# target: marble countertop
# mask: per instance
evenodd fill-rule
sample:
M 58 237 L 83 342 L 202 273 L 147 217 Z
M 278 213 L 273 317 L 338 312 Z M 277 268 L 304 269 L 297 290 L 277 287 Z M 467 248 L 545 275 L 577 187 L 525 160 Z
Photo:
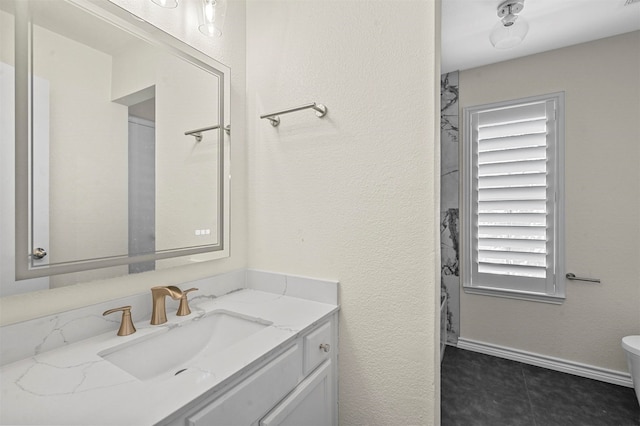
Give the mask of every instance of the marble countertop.
M 222 387 L 338 310 L 339 306 L 251 289 L 243 289 L 220 297 L 202 301 L 192 307 L 192 315 L 176 318 L 175 311 L 167 313 L 168 323 L 153 327 L 146 321 L 135 322 L 137 332 L 129 336 L 118 336 L 112 331 L 5 365 L 0 369 L 1 394 L 0 405 L 0 422 L 4 425 L 28 424 L 33 425 L 150 425 L 160 421 L 203 394 Z M 205 357 L 195 358 L 185 371 L 175 376 L 173 371 L 142 381 L 97 355 L 102 351 L 144 337 L 148 334 L 160 333 L 217 311 L 226 311 L 272 324 L 241 341 Z

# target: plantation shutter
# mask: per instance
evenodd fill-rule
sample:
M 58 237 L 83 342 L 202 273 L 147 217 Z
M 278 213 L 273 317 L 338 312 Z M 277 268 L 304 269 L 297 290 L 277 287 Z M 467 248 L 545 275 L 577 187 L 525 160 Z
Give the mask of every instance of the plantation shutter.
M 542 100 L 534 102 L 471 112 L 471 152 L 472 180 L 471 207 L 473 211 L 471 220 L 472 244 L 472 285 L 477 286 L 536 293 L 553 294 L 555 290 L 555 258 L 556 178 L 555 174 L 556 120 L 555 100 Z

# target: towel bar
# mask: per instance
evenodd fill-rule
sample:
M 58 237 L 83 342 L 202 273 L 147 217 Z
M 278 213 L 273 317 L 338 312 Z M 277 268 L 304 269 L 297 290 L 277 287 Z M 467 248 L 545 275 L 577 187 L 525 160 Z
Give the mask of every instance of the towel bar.
M 572 273 L 567 273 L 566 276 L 566 278 L 570 280 L 574 280 L 599 283 L 602 281 L 599 279 L 590 278 L 578 277 Z

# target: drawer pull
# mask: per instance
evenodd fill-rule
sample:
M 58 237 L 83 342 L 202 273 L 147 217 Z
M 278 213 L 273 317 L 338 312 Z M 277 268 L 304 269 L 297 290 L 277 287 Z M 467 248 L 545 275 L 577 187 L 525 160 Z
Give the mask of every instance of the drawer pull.
M 330 350 L 330 344 L 326 343 L 324 343 L 319 345 L 319 349 L 324 351 L 325 352 L 329 352 Z

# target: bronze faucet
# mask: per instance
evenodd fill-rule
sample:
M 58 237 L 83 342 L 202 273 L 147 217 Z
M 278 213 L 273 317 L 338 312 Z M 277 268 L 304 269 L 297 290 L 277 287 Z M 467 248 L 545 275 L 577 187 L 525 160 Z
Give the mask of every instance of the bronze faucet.
M 152 296 L 152 309 L 151 324 L 154 325 L 162 324 L 167 322 L 166 312 L 165 297 L 168 296 L 175 300 L 181 299 L 183 295 L 181 289 L 175 286 L 157 286 L 151 288 Z

